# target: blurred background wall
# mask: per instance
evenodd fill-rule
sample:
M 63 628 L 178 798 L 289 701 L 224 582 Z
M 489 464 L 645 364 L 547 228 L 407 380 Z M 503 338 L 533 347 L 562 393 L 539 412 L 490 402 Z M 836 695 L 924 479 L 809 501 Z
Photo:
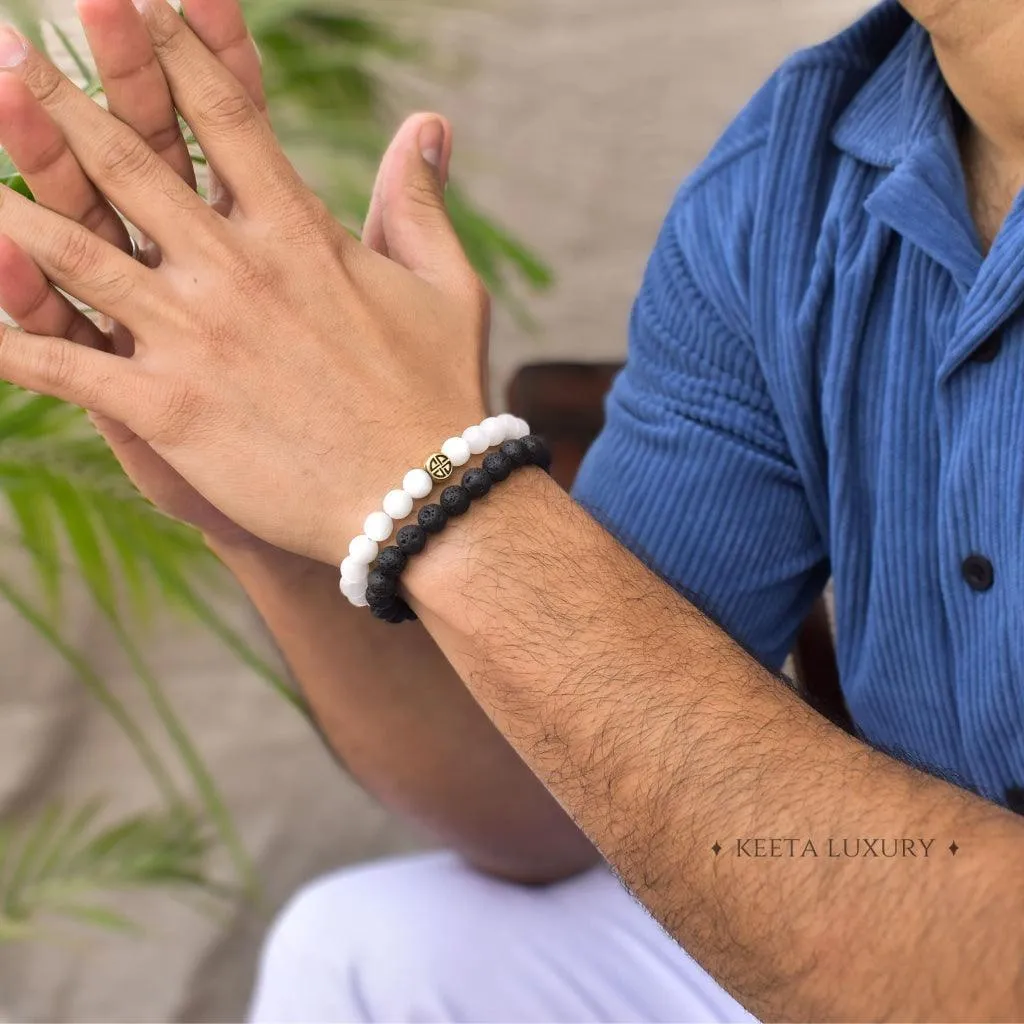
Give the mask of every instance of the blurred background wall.
M 456 169 L 477 202 L 539 251 L 557 272 L 557 287 L 531 306 L 539 326 L 531 333 L 499 313 L 493 341 L 496 393 L 516 366 L 539 359 L 605 359 L 623 356 L 629 309 L 645 260 L 673 192 L 736 111 L 787 52 L 830 35 L 867 6 L 862 0 L 487 0 L 481 9 L 464 3 L 435 15 L 429 28 L 440 52 L 459 56 L 459 79 L 428 94 L 457 126 Z M 420 839 L 372 805 L 342 774 L 303 723 L 229 656 L 168 622 L 152 642 L 159 671 L 229 798 L 265 883 L 262 904 L 210 918 L 151 894 L 125 898 L 124 907 L 148 922 L 141 937 L 61 930 L 41 942 L 0 948 L 0 1015 L 15 1020 L 232 1020 L 242 1016 L 262 933 L 280 904 L 309 878 L 356 860 L 412 849 Z M 114 809 L 144 807 L 153 799 L 150 785 L 107 720 L 95 712 L 69 673 L 0 606 L 0 810 L 31 810 L 54 798 L 109 797 Z M 84 602 L 68 615 L 67 631 L 93 653 L 99 669 L 132 700 L 124 665 Z M 243 601 L 229 601 L 228 613 L 258 641 L 259 628 Z M 55 11 L 66 18 L 70 5 L 60 0 Z

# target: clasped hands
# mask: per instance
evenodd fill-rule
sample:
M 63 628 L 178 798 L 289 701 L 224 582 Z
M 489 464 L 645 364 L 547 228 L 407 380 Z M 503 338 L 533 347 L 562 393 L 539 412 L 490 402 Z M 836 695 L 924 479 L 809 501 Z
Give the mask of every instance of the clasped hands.
M 23 327 L 0 332 L 0 378 L 87 408 L 140 490 L 166 511 L 214 535 L 245 536 L 324 562 L 337 562 L 368 511 L 404 472 L 448 437 L 485 416 L 482 370 L 489 322 L 489 301 L 455 237 L 442 200 L 451 133 L 442 119 L 423 114 L 407 122 L 385 157 L 363 243 L 352 238 L 305 185 L 277 142 L 263 108 L 258 58 L 235 0 L 186 0 L 187 22 L 162 0 L 80 0 L 79 11 L 109 99 L 107 113 L 12 30 L 0 29 L 0 141 L 34 190 L 36 204 L 7 188 L 0 189 L 0 305 Z M 175 109 L 193 130 L 215 176 L 217 201 L 209 204 L 198 195 Z M 135 260 L 117 210 L 151 242 L 144 261 Z M 73 307 L 57 288 L 107 316 L 115 326 L 105 332 Z

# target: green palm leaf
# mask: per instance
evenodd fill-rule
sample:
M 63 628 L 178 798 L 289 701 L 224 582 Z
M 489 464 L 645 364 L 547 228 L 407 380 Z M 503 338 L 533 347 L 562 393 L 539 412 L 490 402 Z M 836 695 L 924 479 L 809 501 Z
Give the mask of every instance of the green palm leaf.
M 0 943 L 30 937 L 47 918 L 64 918 L 121 930 L 135 929 L 134 923 L 94 900 L 106 894 L 138 888 L 159 888 L 183 893 L 198 890 L 219 898 L 232 893 L 207 878 L 204 865 L 212 844 L 199 815 L 180 807 L 164 814 L 135 816 L 111 825 L 101 825 L 102 805 L 97 801 L 71 812 L 58 805 L 49 807 L 33 821 L 0 823 Z
M 69 563 L 111 624 L 167 734 L 249 889 L 254 885 L 251 869 L 230 814 L 209 772 L 132 636 L 131 624 L 147 619 L 155 604 L 172 603 L 202 622 L 252 665 L 296 706 L 300 706 L 289 688 L 248 647 L 201 596 L 199 588 L 214 582 L 217 565 L 196 532 L 161 515 L 130 486 L 113 456 L 83 414 L 67 405 L 0 384 L 0 499 L 7 499 L 13 514 L 16 543 L 30 555 L 53 612 L 58 613 Z M 29 622 L 38 630 L 45 617 L 35 613 Z M 153 771 L 155 758 L 147 752 L 147 762 Z M 81 673 L 83 659 L 76 659 L 75 668 Z M 28 618 L 24 602 L 15 605 Z M 125 605 L 132 611 L 130 621 L 123 612 Z M 58 558 L 64 550 L 68 563 Z M 134 729 L 130 737 L 138 744 Z
M 48 642 L 53 652 L 71 668 L 96 701 L 109 715 L 135 749 L 140 759 L 167 803 L 174 806 L 181 802 L 178 790 L 162 760 L 142 729 L 130 714 L 124 704 L 109 688 L 94 670 L 86 657 L 65 640 L 56 623 L 25 594 L 21 588 L 5 575 L 0 574 L 0 597 L 36 632 Z

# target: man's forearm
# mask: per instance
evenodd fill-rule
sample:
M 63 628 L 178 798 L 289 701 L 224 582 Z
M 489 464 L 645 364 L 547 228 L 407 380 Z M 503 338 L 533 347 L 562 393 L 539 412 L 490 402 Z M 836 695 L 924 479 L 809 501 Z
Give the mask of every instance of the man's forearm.
M 996 807 L 896 762 L 841 733 L 804 706 L 792 692 L 640 564 L 542 475 L 530 470 L 478 507 L 409 572 L 408 586 L 422 617 L 480 704 L 644 902 L 693 955 L 757 1015 L 795 1019 L 1019 1018 L 1024 1015 L 1024 871 L 1024 822 Z
M 339 592 L 336 570 L 263 545 L 232 547 L 212 546 L 237 577 L 266 622 L 305 695 L 329 743 L 359 782 L 389 807 L 421 823 L 485 871 L 523 881 L 551 881 L 580 871 L 597 860 L 593 848 L 486 718 L 422 627 L 406 627 L 398 644 L 393 629 L 350 607 Z

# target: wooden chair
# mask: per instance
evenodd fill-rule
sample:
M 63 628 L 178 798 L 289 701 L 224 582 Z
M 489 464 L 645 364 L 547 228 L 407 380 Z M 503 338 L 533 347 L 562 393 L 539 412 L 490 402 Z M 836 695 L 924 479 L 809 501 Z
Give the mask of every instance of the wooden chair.
M 570 488 L 586 452 L 602 429 L 604 422 L 604 400 L 622 364 L 588 364 L 551 363 L 525 366 L 516 374 L 509 388 L 508 401 L 510 411 L 528 421 L 534 429 L 548 440 L 553 454 L 553 475 L 566 489 Z M 819 600 L 801 629 L 793 655 L 798 692 L 810 705 L 841 728 L 853 732 L 853 724 L 842 693 L 829 615 L 823 599 Z

